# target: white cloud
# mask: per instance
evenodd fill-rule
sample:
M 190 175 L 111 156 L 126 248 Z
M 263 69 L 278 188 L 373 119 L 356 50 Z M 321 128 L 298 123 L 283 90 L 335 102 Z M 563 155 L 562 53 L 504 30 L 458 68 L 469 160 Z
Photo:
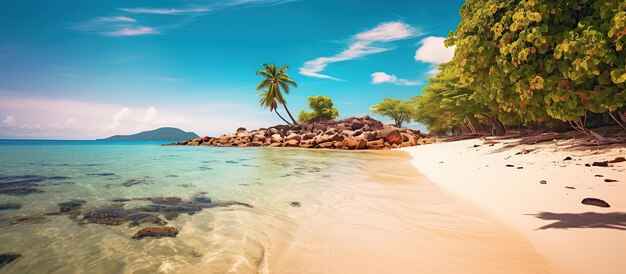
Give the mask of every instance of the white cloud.
M 107 33 L 107 35 L 112 36 L 134 36 L 141 35 L 154 34 L 158 33 L 156 30 L 150 27 L 138 26 L 140 27 L 127 28 L 123 28 L 113 31 Z
M 333 63 L 351 60 L 365 56 L 390 50 L 390 48 L 382 47 L 374 44 L 384 43 L 414 37 L 420 34 L 418 30 L 402 22 L 391 22 L 387 23 L 383 23 L 374 28 L 355 35 L 352 42 L 347 49 L 336 55 L 328 57 L 320 57 L 306 62 L 299 69 L 300 74 L 311 77 L 335 80 L 341 80 L 341 79 L 321 73 L 328 65 Z
M 152 107 L 147 108 L 145 113 L 142 119 L 142 123 L 150 123 L 154 121 L 155 121 L 159 114 L 155 107 L 150 106 Z
M 454 55 L 455 48 L 454 46 L 446 48 L 443 41 L 447 38 L 442 37 L 438 37 L 430 36 L 420 41 L 421 46 L 416 51 L 414 58 L 418 61 L 429 63 L 436 65 L 450 61 Z
M 376 84 L 389 83 L 397 85 L 406 86 L 414 86 L 419 84 L 419 82 L 417 81 L 413 81 L 405 79 L 399 79 L 397 76 L 388 74 L 384 72 L 375 72 L 371 74 L 372 82 L 372 84 Z
M 32 97 L 25 97 L 18 95 L 3 95 L 0 105 L 0 115 L 6 117 L 0 126 L 0 138 L 23 138 L 90 139 L 101 138 L 119 134 L 133 134 L 141 131 L 154 129 L 167 126 L 176 127 L 202 135 L 218 136 L 224 133 L 233 132 L 240 126 L 251 128 L 268 127 L 279 123 L 278 117 L 273 113 L 259 109 L 257 105 L 251 106 L 245 105 L 238 102 L 216 102 L 206 103 L 200 102 L 194 105 L 182 106 L 178 108 L 164 108 L 157 106 L 131 107 L 115 104 L 108 104 L 93 102 L 62 99 L 55 99 Z M 239 110 L 234 114 L 233 109 Z M 9 124 L 15 125 L 10 128 Z M 19 121 L 14 117 L 19 117 Z
M 109 124 L 108 124 L 103 127 L 107 130 L 114 130 L 118 128 L 121 122 L 129 116 L 130 116 L 130 109 L 126 107 L 124 107 L 118 112 L 113 116 L 113 121 Z
M 2 122 L 3 125 L 11 127 L 16 125 L 16 120 L 14 116 L 10 115 L 9 115 L 5 117 L 5 118 Z
M 190 14 L 205 13 L 211 11 L 211 9 L 204 7 L 197 7 L 195 8 L 186 8 L 182 9 L 170 8 L 121 8 L 120 10 L 131 13 L 140 14 L 150 14 L 167 15 Z
M 132 18 L 124 16 L 113 16 L 109 17 L 103 17 L 97 18 L 94 22 L 104 23 L 121 22 L 136 22 L 136 20 Z
M 408 25 L 401 22 L 390 22 L 381 24 L 373 29 L 360 33 L 355 36 L 358 40 L 365 41 L 370 41 L 377 42 L 375 41 L 385 42 L 398 40 L 407 38 L 411 37 L 418 32 L 412 27 Z

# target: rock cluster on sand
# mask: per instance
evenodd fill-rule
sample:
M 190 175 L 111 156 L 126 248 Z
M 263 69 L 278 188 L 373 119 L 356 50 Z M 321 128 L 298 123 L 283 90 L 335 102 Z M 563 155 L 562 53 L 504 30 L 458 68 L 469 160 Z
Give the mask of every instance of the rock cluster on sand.
M 250 131 L 240 127 L 235 133 L 223 135 L 219 137 L 202 137 L 182 142 L 170 144 L 172 145 L 205 146 L 231 146 L 248 147 L 259 146 L 282 147 L 317 148 L 338 149 L 386 149 L 413 146 L 435 142 L 431 138 L 417 130 L 396 127 L 392 125 L 386 125 L 368 116 L 358 118 L 349 118 L 342 120 L 325 120 L 313 121 L 294 126 L 282 125 Z

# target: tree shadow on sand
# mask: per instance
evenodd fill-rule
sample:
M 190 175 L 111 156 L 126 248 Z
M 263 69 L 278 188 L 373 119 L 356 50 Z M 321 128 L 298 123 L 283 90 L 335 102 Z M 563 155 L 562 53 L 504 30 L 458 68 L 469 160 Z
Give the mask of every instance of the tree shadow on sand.
M 557 229 L 580 228 L 604 228 L 622 230 L 626 230 L 626 213 L 620 213 L 616 212 L 612 213 L 596 213 L 592 212 L 580 213 L 560 213 L 543 212 L 536 214 L 529 214 L 543 220 L 551 221 L 555 221 L 555 222 L 536 229 L 536 230 L 553 228 Z

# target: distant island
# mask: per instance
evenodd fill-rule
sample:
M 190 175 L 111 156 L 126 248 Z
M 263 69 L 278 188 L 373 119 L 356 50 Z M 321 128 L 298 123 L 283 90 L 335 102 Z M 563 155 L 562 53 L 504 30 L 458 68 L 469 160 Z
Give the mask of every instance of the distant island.
M 182 130 L 177 128 L 167 127 L 163 127 L 154 130 L 146 131 L 131 135 L 117 135 L 102 139 L 98 139 L 96 140 L 113 141 L 175 141 L 192 139 L 200 137 L 196 133 L 192 132 L 186 132 Z

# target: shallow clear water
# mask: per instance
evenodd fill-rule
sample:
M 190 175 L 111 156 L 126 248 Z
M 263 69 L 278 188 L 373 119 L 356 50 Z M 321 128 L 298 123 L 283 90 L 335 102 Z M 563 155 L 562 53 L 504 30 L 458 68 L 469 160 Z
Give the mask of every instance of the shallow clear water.
M 23 257 L 0 268 L 0 273 L 400 273 L 408 272 L 445 273 L 546 273 L 543 260 L 524 239 L 505 229 L 468 205 L 442 191 L 415 171 L 407 154 L 400 151 L 340 151 L 275 148 L 234 148 L 163 146 L 154 142 L 40 141 L 0 141 L 0 204 L 20 204 L 22 208 L 0 210 L 0 253 L 19 253 Z M 240 205 L 205 208 L 192 215 L 182 214 L 168 223 L 180 231 L 176 238 L 157 238 L 131 239 L 139 228 L 154 225 L 146 223 L 130 228 L 127 223 L 115 226 L 96 224 L 79 224 L 82 214 L 74 219 L 67 215 L 46 215 L 60 211 L 58 204 L 74 199 L 86 200 L 80 214 L 94 209 L 114 205 L 112 198 L 130 198 L 122 204 L 127 210 L 152 203 L 138 198 L 175 196 L 187 201 L 203 194 L 218 203 L 232 201 L 250 204 L 252 208 Z M 6 183 L 23 181 L 28 187 L 7 188 Z M 291 202 L 300 202 L 301 207 L 292 207 Z
M 154 142 L 43 141 L 0 141 L 0 176 L 20 176 L 33 175 L 57 178 L 64 176 L 68 178 L 44 180 L 35 189 L 43 192 L 24 195 L 0 195 L 0 203 L 19 203 L 23 208 L 16 210 L 0 210 L 0 253 L 13 252 L 23 254 L 18 261 L 0 269 L 4 272 L 121 272 L 152 273 L 159 270 L 166 272 L 210 266 L 211 271 L 257 272 L 267 268 L 269 252 L 277 239 L 287 242 L 299 224 L 288 215 L 295 210 L 306 212 L 322 201 L 325 192 L 349 176 L 353 180 L 366 180 L 367 174 L 361 171 L 380 155 L 365 153 L 349 153 L 292 149 L 250 148 L 176 147 L 161 146 Z M 43 214 L 60 211 L 57 204 L 74 199 L 86 200 L 85 209 L 112 204 L 110 200 L 116 198 L 130 198 L 175 196 L 187 199 L 202 192 L 216 201 L 237 201 L 251 204 L 254 208 L 236 206 L 205 209 L 192 216 L 184 214 L 167 224 L 179 228 L 180 234 L 174 238 L 132 240 L 132 236 L 138 228 L 92 224 L 80 225 L 66 216 L 47 216 Z M 14 223 L 16 217 L 34 217 L 34 223 Z M 137 178 L 143 183 L 126 187 L 121 184 Z M 293 201 L 302 202 L 302 209 L 289 205 Z M 141 202 L 131 201 L 125 207 L 130 207 Z

